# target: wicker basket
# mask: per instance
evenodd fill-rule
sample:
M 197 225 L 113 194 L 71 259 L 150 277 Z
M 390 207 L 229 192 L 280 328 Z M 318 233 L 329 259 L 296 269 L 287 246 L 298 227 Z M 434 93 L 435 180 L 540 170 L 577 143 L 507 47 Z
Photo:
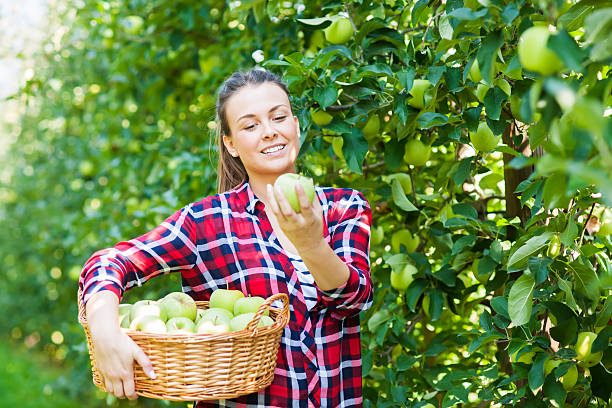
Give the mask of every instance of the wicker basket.
M 134 364 L 135 389 L 138 395 L 158 399 L 177 401 L 211 400 L 233 398 L 241 395 L 257 392 L 269 386 L 272 382 L 276 365 L 281 334 L 289 319 L 289 303 L 287 294 L 275 294 L 267 299 L 245 330 L 215 335 L 203 334 L 159 334 L 147 333 L 129 329 L 122 329 L 146 354 L 152 363 L 156 375 L 156 379 L 150 379 L 138 364 Z M 92 344 L 91 334 L 86 319 L 80 291 L 78 297 L 79 314 L 78 321 L 84 327 L 92 366 L 93 383 L 104 391 L 104 381 L 98 370 Z M 257 327 L 259 319 L 266 308 L 270 308 L 270 317 L 275 321 L 271 326 Z M 282 300 L 284 306 L 280 309 L 270 306 L 277 299 Z M 208 301 L 197 301 L 198 308 L 204 309 L 208 308 Z

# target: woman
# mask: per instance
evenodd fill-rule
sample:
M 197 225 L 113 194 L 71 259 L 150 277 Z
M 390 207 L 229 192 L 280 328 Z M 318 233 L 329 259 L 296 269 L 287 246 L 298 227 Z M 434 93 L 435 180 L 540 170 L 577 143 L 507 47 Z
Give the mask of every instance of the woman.
M 124 291 L 153 277 L 170 272 L 181 272 L 183 290 L 198 300 L 207 300 L 216 288 L 238 289 L 247 294 L 265 297 L 281 292 L 290 297 L 290 320 L 281 337 L 281 344 L 272 385 L 261 392 L 229 400 L 196 403 L 196 407 L 354 407 L 362 404 L 359 313 L 371 306 L 372 294 L 369 261 L 370 208 L 364 197 L 354 189 L 316 188 L 315 200 L 310 203 L 300 184 L 296 188 L 302 211 L 296 213 L 280 190 L 274 191 L 272 187 L 277 177 L 288 172 L 295 172 L 295 162 L 299 149 L 299 123 L 290 106 L 288 90 L 276 75 L 260 69 L 253 69 L 245 73 L 234 73 L 218 92 L 217 117 L 219 125 L 219 194 L 206 197 L 179 210 L 154 230 L 142 236 L 95 253 L 84 266 L 80 281 L 98 367 L 103 377 L 106 390 L 117 397 L 134 399 L 133 363 L 140 364 L 148 375 L 154 377 L 153 367 L 143 351 L 126 335 L 121 332 L 117 323 L 118 304 Z

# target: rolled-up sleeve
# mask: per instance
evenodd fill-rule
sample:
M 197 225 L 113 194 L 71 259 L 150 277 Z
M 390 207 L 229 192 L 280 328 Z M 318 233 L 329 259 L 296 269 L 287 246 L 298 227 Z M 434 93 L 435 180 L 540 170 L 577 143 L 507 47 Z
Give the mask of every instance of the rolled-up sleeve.
M 343 285 L 333 290 L 319 291 L 323 301 L 328 307 L 332 307 L 340 314 L 344 316 L 354 315 L 369 308 L 372 303 L 372 284 L 370 271 L 369 248 L 369 243 L 371 219 L 371 209 L 365 197 L 359 191 L 342 189 L 343 194 L 330 201 L 330 207 L 327 214 L 327 220 L 330 233 L 330 246 L 349 268 L 349 278 Z
M 155 229 L 137 238 L 119 243 L 112 247 L 95 252 L 87 261 L 83 267 L 79 281 L 79 286 L 82 292 L 84 304 L 94 294 L 103 290 L 110 290 L 121 299 L 124 291 L 134 286 L 139 286 L 150 278 L 164 274 L 193 268 L 197 261 L 196 242 L 196 229 L 191 206 L 187 206 L 176 212 Z

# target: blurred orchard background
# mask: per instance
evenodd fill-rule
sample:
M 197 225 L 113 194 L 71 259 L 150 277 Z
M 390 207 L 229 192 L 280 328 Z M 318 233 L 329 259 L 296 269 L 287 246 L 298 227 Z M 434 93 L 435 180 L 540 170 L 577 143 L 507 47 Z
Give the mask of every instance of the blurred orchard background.
M 612 292 L 612 119 L 612 2 L 608 0 L 294 0 L 108 0 L 1 0 L 0 13 L 0 361 L 0 406 L 30 407 L 187 406 L 143 398 L 136 402 L 118 401 L 93 387 L 84 333 L 77 322 L 76 285 L 82 265 L 94 251 L 148 231 L 181 206 L 215 192 L 214 106 L 216 89 L 231 72 L 260 65 L 280 74 L 289 86 L 303 135 L 299 169 L 321 185 L 356 187 L 366 195 L 373 210 L 371 257 L 375 291 L 373 307 L 362 314 L 364 407 L 608 407 L 612 381 Z M 127 293 L 126 302 L 155 297 L 180 288 L 178 276 L 165 276 Z

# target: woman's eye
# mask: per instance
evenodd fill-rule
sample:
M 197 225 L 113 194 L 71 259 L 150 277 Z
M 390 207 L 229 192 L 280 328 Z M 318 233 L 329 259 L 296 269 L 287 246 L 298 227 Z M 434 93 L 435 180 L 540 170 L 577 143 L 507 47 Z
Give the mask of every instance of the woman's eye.
M 244 129 L 247 130 L 251 130 L 255 128 L 255 125 L 247 125 L 249 126 L 245 126 Z
M 287 117 L 285 116 L 279 116 L 275 117 L 275 120 L 283 120 Z

